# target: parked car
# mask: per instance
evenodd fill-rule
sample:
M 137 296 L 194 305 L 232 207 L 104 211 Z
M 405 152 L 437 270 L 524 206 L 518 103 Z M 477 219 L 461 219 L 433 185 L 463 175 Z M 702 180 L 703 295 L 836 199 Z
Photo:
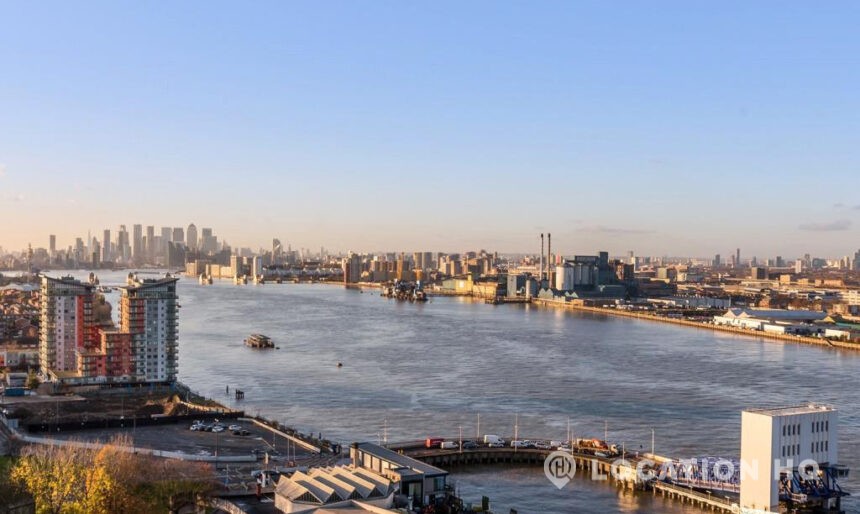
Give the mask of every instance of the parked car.
M 212 427 L 211 431 L 215 433 L 225 432 L 225 427 L 221 426 L 222 425 L 219 425 Z
M 552 445 L 544 441 L 538 441 L 533 443 L 533 447 L 537 449 L 547 450 L 552 449 Z
M 531 443 L 529 441 L 521 440 L 512 440 L 510 444 L 511 449 L 512 448 L 526 448 L 530 447 Z
M 233 431 L 243 430 L 241 429 L 243 428 L 239 425 L 235 424 L 228 426 L 228 430 Z
M 240 429 L 238 430 L 234 430 L 233 429 L 232 434 L 238 436 L 246 436 L 251 435 L 249 431 L 245 429 Z
M 490 448 L 501 448 L 505 447 L 505 445 L 504 441 L 501 441 L 497 442 L 491 442 L 486 445 Z
M 456 449 L 459 447 L 457 442 L 453 441 L 444 441 L 439 444 L 439 448 L 442 449 Z
M 465 449 L 474 449 L 478 448 L 478 444 L 474 441 L 469 440 L 471 441 L 467 441 L 463 442 L 462 448 Z

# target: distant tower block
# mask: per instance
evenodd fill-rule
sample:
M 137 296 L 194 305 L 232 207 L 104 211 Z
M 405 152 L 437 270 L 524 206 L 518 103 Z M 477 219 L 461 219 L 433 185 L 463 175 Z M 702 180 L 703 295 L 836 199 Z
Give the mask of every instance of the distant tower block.
M 838 420 L 837 411 L 830 407 L 810 404 L 802 406 L 768 409 L 745 410 L 742 414 L 741 454 L 742 465 L 740 491 L 740 507 L 753 512 L 779 512 L 780 473 L 791 478 L 800 464 L 807 460 L 814 461 L 822 468 L 833 468 L 837 463 L 838 439 Z M 751 472 L 757 468 L 757 477 Z

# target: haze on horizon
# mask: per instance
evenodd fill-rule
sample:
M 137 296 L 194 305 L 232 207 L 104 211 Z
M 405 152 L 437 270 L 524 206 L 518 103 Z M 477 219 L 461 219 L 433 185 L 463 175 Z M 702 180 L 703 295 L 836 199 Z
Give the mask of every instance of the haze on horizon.
M 8 250 L 47 245 L 48 234 L 55 233 L 62 248 L 79 236 L 124 224 L 209 227 L 234 246 L 268 247 L 273 236 L 298 247 L 364 251 L 397 250 L 538 252 L 538 232 L 553 232 L 553 247 L 563 254 L 634 250 L 638 255 L 726 255 L 738 246 L 745 256 L 847 255 L 860 247 L 860 167 L 857 146 L 860 125 L 860 4 L 849 2 L 612 3 L 579 1 L 526 3 L 261 2 L 251 5 L 216 2 L 150 3 L 86 2 L 7 3 L 0 10 L 4 24 L 0 37 L 0 245 Z

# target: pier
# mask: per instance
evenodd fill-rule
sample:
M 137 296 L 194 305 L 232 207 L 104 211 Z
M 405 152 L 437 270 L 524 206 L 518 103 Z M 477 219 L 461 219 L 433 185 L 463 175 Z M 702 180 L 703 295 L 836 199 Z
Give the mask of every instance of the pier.
M 730 497 L 722 497 L 688 488 L 683 487 L 665 482 L 655 481 L 652 485 L 652 490 L 655 495 L 659 493 L 664 497 L 679 500 L 683 503 L 688 503 L 699 507 L 704 510 L 706 509 L 718 512 L 725 512 L 730 513 L 737 512 L 738 507 L 737 502 L 733 502 Z
M 444 468 L 454 468 L 464 466 L 523 465 L 543 465 L 547 457 L 556 450 L 552 449 L 514 448 L 507 447 L 499 448 L 481 447 L 474 449 L 456 449 L 452 450 L 428 449 L 418 445 L 423 443 L 410 442 L 389 445 L 389 448 L 431 465 Z M 627 489 L 638 489 L 643 490 L 649 488 L 650 480 L 642 481 L 637 471 L 637 465 L 646 457 L 617 455 L 610 457 L 603 457 L 579 451 L 566 451 L 575 464 L 578 470 L 585 471 L 589 477 L 599 480 L 612 480 L 618 485 Z M 623 461 L 619 466 L 619 458 Z

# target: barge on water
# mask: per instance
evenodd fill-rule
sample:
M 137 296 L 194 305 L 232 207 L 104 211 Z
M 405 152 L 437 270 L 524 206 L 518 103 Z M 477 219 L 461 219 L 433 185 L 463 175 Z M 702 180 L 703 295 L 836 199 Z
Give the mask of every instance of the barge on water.
M 260 334 L 252 334 L 244 340 L 244 344 L 249 347 L 254 348 L 262 349 L 271 348 L 275 348 L 274 344 L 270 337 Z
M 388 298 L 394 298 L 401 301 L 420 302 L 427 302 L 428 298 L 420 281 L 414 283 L 396 280 L 391 284 L 384 286 L 380 296 Z

